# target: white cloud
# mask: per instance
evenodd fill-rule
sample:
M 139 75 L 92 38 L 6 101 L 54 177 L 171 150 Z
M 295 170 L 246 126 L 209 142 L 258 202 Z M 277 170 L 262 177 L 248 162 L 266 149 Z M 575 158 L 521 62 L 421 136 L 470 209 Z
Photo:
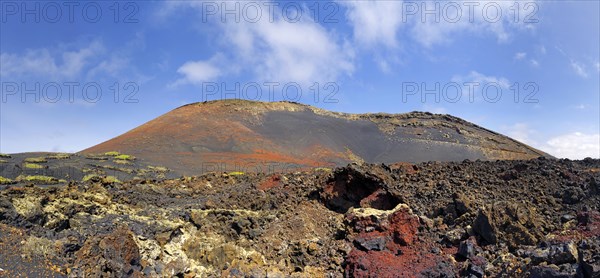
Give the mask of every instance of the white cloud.
M 222 57 L 219 53 L 210 59 L 206 61 L 191 61 L 187 62 L 180 67 L 177 72 L 183 75 L 184 77 L 176 81 L 173 85 L 178 85 L 190 83 L 193 84 L 200 84 L 203 82 L 214 81 L 221 76 L 223 72 L 220 68 L 219 64 L 222 64 Z
M 114 76 L 116 75 L 125 68 L 129 66 L 130 60 L 126 58 L 117 56 L 112 56 L 107 59 L 102 61 L 88 72 L 88 76 L 95 76 L 101 73 L 106 73 Z
M 474 82 L 480 85 L 480 86 L 485 84 L 494 83 L 498 85 L 503 89 L 508 88 L 510 84 L 509 80 L 503 77 L 499 77 L 488 75 L 483 74 L 476 71 L 472 71 L 468 74 L 463 76 L 459 75 L 455 75 L 452 79 L 453 82 L 461 83 L 468 82 Z
M 588 78 L 588 74 L 584 65 L 573 60 L 571 60 L 570 66 L 576 74 L 584 78 Z
M 600 158 L 600 134 L 586 134 L 579 132 L 575 132 L 562 135 L 549 139 L 541 149 L 559 158 L 582 159 L 587 157 Z
M 272 23 L 263 21 L 258 24 L 247 24 L 244 29 L 253 36 L 250 40 L 251 46 L 247 48 L 247 41 L 240 40 L 239 30 L 234 31 L 238 36 L 234 42 L 243 42 L 236 45 L 241 53 L 247 49 L 255 50 L 248 56 L 243 56 L 244 60 L 250 62 L 250 66 L 255 66 L 255 72 L 260 78 L 271 81 L 297 82 L 301 84 L 311 84 L 315 82 L 321 82 L 336 81 L 339 75 L 344 73 L 349 74 L 355 69 L 351 60 L 353 56 L 349 46 L 338 45 L 332 37 L 323 27 L 316 23 L 306 22 L 290 23 L 284 20 L 279 20 Z M 246 39 L 244 34 L 240 39 Z
M 508 89 L 510 85 L 510 81 L 503 77 L 482 74 L 476 71 L 472 71 L 465 75 L 456 75 L 451 78 L 451 82 L 454 82 L 463 87 L 461 93 L 460 101 L 468 102 L 472 103 L 482 101 L 492 102 L 500 101 L 502 98 L 500 94 L 496 94 L 493 90 L 503 91 Z
M 558 158 L 581 159 L 588 157 L 596 158 L 600 158 L 600 134 L 587 134 L 579 132 L 575 132 L 559 135 L 546 140 L 540 139 L 540 134 L 526 123 L 517 123 L 513 125 L 502 127 L 501 130 L 508 136 L 514 139 L 550 154 Z
M 538 145 L 536 140 L 532 138 L 538 133 L 530 128 L 528 124 L 524 123 L 516 123 L 510 126 L 505 126 L 501 128 L 506 135 L 518 141 L 531 146 L 535 146 Z
M 520 60 L 524 59 L 527 55 L 527 53 L 523 52 L 517 52 L 514 57 L 515 60 Z
M 369 0 L 367 1 L 340 1 L 339 3 L 347 8 L 346 16 L 353 28 L 354 32 L 354 39 L 361 44 L 368 47 L 373 47 L 378 45 L 382 45 L 386 47 L 393 48 L 398 47 L 397 33 L 401 27 L 403 18 L 400 16 L 403 12 L 403 1 L 375 1 Z
M 53 54 L 52 51 L 46 48 L 27 50 L 21 55 L 17 54 L 5 53 L 0 53 L 0 73 L 2 76 L 19 77 L 26 75 L 32 75 L 40 77 L 54 78 L 65 77 L 73 77 L 81 74 L 84 67 L 90 63 L 90 60 L 104 51 L 103 45 L 97 41 L 93 41 L 87 46 L 75 51 L 64 51 Z M 58 59 L 54 56 L 61 57 Z
M 595 65 L 596 68 L 599 73 L 600 71 L 600 62 L 597 62 Z
M 531 59 L 530 62 L 531 66 L 535 67 L 539 67 L 539 62 L 537 60 L 533 59 Z
M 212 24 L 221 30 L 220 42 L 224 47 L 222 57 L 216 61 L 189 61 L 179 68 L 178 72 L 184 75 L 183 79 L 193 84 L 203 80 L 217 78 L 223 74 L 234 73 L 252 73 L 255 81 L 270 82 L 293 82 L 309 86 L 316 82 L 334 82 L 343 74 L 351 75 L 354 70 L 353 60 L 354 54 L 352 48 L 345 42 L 340 42 L 322 26 L 311 19 L 304 19 L 297 22 L 291 22 L 276 13 L 272 21 L 269 16 L 263 16 L 256 22 L 250 22 L 242 20 L 238 23 L 231 21 L 223 23 L 219 20 L 213 20 Z M 189 4 L 195 8 L 199 6 Z
M 436 1 L 426 1 L 422 2 L 415 2 L 418 6 L 418 13 L 415 15 L 406 15 L 413 25 L 411 33 L 414 39 L 424 46 L 428 47 L 449 42 L 459 33 L 468 32 L 479 34 L 493 34 L 496 38 L 498 42 L 505 42 L 511 40 L 513 30 L 518 30 L 533 29 L 535 24 L 528 24 L 521 20 L 515 22 L 513 17 L 508 16 L 517 12 L 520 14 L 530 14 L 531 5 L 537 5 L 537 2 L 531 1 L 527 6 L 522 3 L 519 6 L 519 11 L 514 11 L 514 3 L 506 1 L 456 1 L 452 2 Z M 425 9 L 437 12 L 439 20 L 436 22 L 433 15 L 425 13 Z M 500 13 L 498 18 L 495 12 L 497 7 Z

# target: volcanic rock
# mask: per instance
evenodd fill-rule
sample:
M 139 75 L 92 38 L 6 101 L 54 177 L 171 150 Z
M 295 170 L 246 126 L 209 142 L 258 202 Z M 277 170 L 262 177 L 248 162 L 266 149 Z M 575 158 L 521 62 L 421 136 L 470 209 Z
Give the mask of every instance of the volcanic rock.
M 453 116 L 418 112 L 402 114 L 348 114 L 328 111 L 297 103 L 285 102 L 257 102 L 241 100 L 221 100 L 186 105 L 176 109 L 115 138 L 82 151 L 86 154 L 103 153 L 113 151 L 130 154 L 154 165 L 161 165 L 183 175 L 196 175 L 208 172 L 289 172 L 316 167 L 332 168 L 353 162 L 382 163 L 438 161 L 447 161 L 511 159 L 529 159 L 549 155 L 499 134 Z

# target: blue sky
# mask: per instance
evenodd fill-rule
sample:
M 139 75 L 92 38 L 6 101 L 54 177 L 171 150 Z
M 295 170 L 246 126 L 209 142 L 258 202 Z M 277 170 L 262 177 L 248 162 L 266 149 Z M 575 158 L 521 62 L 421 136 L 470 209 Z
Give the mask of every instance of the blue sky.
M 394 1 L 257 1 L 81 2 L 74 6 L 66 2 L 19 2 L 3 1 L 0 5 L 0 79 L 2 94 L 0 105 L 0 152 L 57 151 L 75 152 L 107 140 L 186 103 L 226 98 L 266 100 L 292 100 L 331 110 L 353 113 L 378 112 L 399 113 L 417 110 L 451 114 L 507 135 L 557 156 L 571 158 L 600 157 L 600 4 L 596 1 L 460 1 L 434 2 Z

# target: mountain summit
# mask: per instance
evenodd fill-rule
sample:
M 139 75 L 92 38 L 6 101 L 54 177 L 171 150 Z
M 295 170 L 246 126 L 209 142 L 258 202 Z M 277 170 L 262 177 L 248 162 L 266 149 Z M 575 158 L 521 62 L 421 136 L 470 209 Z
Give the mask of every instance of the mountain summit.
M 399 114 L 372 113 L 364 114 L 352 114 L 332 112 L 306 105 L 288 102 L 259 102 L 240 100 L 219 100 L 182 106 L 117 137 L 82 151 L 84 153 L 100 153 L 115 151 L 130 154 L 154 164 L 167 167 L 181 174 L 192 175 L 210 171 L 289 171 L 302 167 L 332 167 L 354 162 L 384 163 L 436 161 L 489 160 L 500 160 L 528 159 L 549 155 L 512 139 L 453 116 L 418 112 Z

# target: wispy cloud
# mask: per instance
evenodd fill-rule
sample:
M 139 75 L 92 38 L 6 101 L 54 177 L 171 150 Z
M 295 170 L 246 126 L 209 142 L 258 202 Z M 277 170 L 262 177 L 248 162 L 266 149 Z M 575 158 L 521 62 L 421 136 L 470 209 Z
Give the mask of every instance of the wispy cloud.
M 452 9 L 448 8 L 440 20 L 436 21 L 431 19 L 427 19 L 424 10 L 441 10 L 448 2 L 432 1 L 427 1 L 420 5 L 421 12 L 416 16 L 410 17 L 412 25 L 412 34 L 414 39 L 424 46 L 431 47 L 437 44 L 443 44 L 452 41 L 455 36 L 462 33 L 481 34 L 492 34 L 496 36 L 498 42 L 502 43 L 509 41 L 516 30 L 534 29 L 535 24 L 529 24 L 523 20 L 515 22 L 511 16 L 505 16 L 515 12 L 513 3 L 506 1 L 493 2 L 485 1 L 468 1 L 469 5 L 472 5 L 472 13 L 461 12 L 456 9 Z M 497 20 L 493 20 L 485 14 L 490 5 L 496 6 L 502 15 Z M 517 13 L 526 14 L 526 10 L 531 8 L 524 5 L 519 5 Z M 451 2 L 457 5 L 464 5 L 467 1 Z M 537 5 L 537 1 L 530 1 L 531 5 Z
M 587 157 L 600 158 L 600 133 L 588 134 L 581 132 L 574 132 L 562 134 L 554 136 L 549 139 L 542 139 L 539 132 L 526 123 L 521 122 L 510 126 L 501 127 L 501 130 L 510 137 L 521 142 L 541 150 L 554 156 L 559 158 L 582 159 Z
M 81 74 L 85 66 L 89 65 L 92 59 L 97 56 L 105 50 L 103 44 L 97 40 L 91 42 L 86 46 L 76 50 L 69 50 L 61 51 L 44 48 L 27 50 L 22 54 L 0 53 L 0 74 L 5 77 L 16 77 L 31 76 L 47 78 L 69 78 L 77 76 Z
M 588 73 L 586 69 L 585 65 L 573 60 L 571 60 L 570 65 L 573 71 L 578 75 L 584 78 L 586 78 L 588 77 Z
M 514 55 L 514 59 L 517 60 L 521 60 L 525 58 L 526 58 L 527 54 L 528 53 L 522 52 L 518 52 Z
M 492 83 L 497 84 L 502 88 L 507 88 L 511 85 L 508 79 L 503 77 L 499 77 L 491 75 L 487 75 L 480 73 L 476 71 L 472 71 L 465 75 L 455 75 L 452 79 L 453 82 L 463 83 L 466 82 L 472 82 L 477 83 L 481 85 Z
M 534 147 L 538 146 L 538 142 L 534 138 L 538 133 L 530 127 L 527 123 L 520 122 L 509 126 L 505 126 L 500 129 L 508 136 L 518 141 Z
M 539 62 L 535 59 L 530 59 L 530 62 L 531 66 L 535 67 L 539 67 Z
M 179 79 L 171 85 L 175 86 L 185 84 L 201 84 L 202 82 L 215 81 L 224 73 L 221 68 L 224 64 L 224 59 L 221 54 L 217 54 L 210 59 L 205 61 L 191 61 L 187 62 L 180 67 L 177 71 L 179 74 L 183 75 L 183 78 Z
M 587 134 L 579 132 L 575 132 L 557 136 L 550 139 L 541 148 L 545 151 L 552 154 L 557 157 L 561 158 L 582 159 L 587 157 L 600 158 L 600 134 Z
M 281 82 L 295 82 L 301 85 L 310 85 L 316 82 L 335 82 L 342 75 L 351 75 L 354 70 L 353 57 L 353 50 L 348 44 L 331 33 L 318 23 L 311 20 L 304 19 L 297 22 L 291 22 L 282 18 L 281 14 L 276 13 L 274 17 L 263 16 L 255 22 L 242 21 L 238 23 L 230 21 L 224 23 L 219 20 L 214 20 L 209 23 L 219 30 L 222 36 L 219 41 L 223 44 L 219 60 L 201 61 L 188 61 L 178 68 L 178 72 L 184 76 L 175 83 L 197 83 L 203 80 L 215 79 L 226 73 L 236 73 L 245 74 L 258 81 Z M 196 4 L 190 6 L 200 9 Z M 170 9 L 174 9 L 173 5 L 169 4 Z
M 383 46 L 393 48 L 398 46 L 397 34 L 402 25 L 403 18 L 400 16 L 403 12 L 403 5 L 402 1 L 377 1 L 369 0 L 367 1 L 339 1 L 340 4 L 347 7 L 347 11 L 346 15 L 354 31 L 354 39 L 362 45 L 369 47 Z

